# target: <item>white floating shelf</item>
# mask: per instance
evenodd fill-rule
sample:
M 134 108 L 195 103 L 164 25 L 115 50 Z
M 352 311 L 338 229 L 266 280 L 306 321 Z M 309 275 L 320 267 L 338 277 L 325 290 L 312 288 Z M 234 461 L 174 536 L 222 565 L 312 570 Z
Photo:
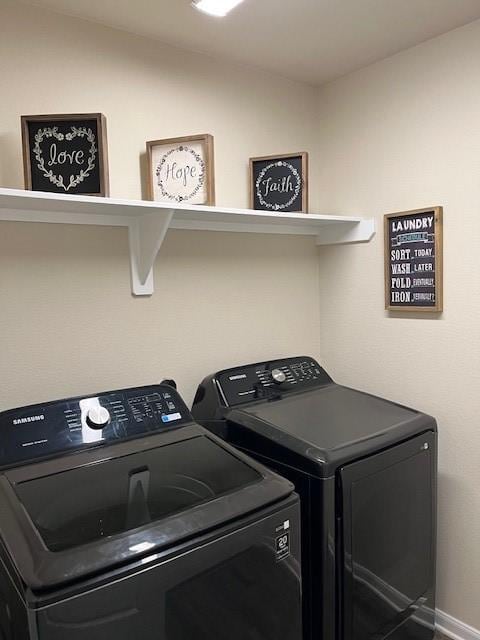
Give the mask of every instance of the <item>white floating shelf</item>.
M 129 231 L 132 290 L 135 295 L 151 295 L 153 291 L 153 264 L 169 228 L 208 231 L 221 231 L 315 236 L 317 245 L 324 245 L 368 242 L 375 233 L 375 220 L 354 217 L 291 213 L 274 213 L 242 209 L 183 204 L 174 204 L 85 196 L 78 196 L 0 188 L 0 220 L 12 221 L 115 226 L 128 227 Z

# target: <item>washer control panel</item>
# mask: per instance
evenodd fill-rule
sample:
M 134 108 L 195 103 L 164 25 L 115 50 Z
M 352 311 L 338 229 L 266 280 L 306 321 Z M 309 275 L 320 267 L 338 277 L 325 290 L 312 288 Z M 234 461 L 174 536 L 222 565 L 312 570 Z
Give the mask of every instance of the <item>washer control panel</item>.
M 168 385 L 156 385 L 102 393 L 87 397 L 67 399 L 0 412 L 0 467 L 24 462 L 96 445 L 108 444 L 174 428 L 192 422 L 193 418 L 177 391 Z
M 261 399 L 268 400 L 278 398 L 284 394 L 316 386 L 320 386 L 331 383 L 332 379 L 314 359 L 309 357 L 298 357 L 253 364 L 222 371 L 216 375 L 216 380 L 220 394 L 226 406 L 233 406 Z

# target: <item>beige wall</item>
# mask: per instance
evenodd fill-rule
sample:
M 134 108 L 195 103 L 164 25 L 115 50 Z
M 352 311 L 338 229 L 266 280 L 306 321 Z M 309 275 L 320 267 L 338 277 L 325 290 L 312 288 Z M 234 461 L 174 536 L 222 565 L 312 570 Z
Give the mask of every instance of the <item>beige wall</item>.
M 66 395 L 155 381 L 166 375 L 176 377 L 189 401 L 198 380 L 207 372 L 237 362 L 304 352 L 320 356 L 335 379 L 418 407 L 437 416 L 440 424 L 440 488 L 439 607 L 480 628 L 478 597 L 480 590 L 480 448 L 479 399 L 480 367 L 478 250 L 480 237 L 480 86 L 478 82 L 480 22 L 339 80 L 316 94 L 315 90 L 251 69 L 226 65 L 118 31 L 0 1 L 0 77 L 3 89 L 0 104 L 0 186 L 22 187 L 19 117 L 22 113 L 102 111 L 108 120 L 112 196 L 134 198 L 142 196 L 144 140 L 206 131 L 215 135 L 218 204 L 247 206 L 247 158 L 252 155 L 304 149 L 312 153 L 312 210 L 377 216 L 380 232 L 369 246 L 322 248 L 319 315 L 319 255 L 311 239 L 171 231 L 155 266 L 156 293 L 150 298 L 131 298 L 126 231 L 121 229 L 0 223 L 0 408 Z M 383 312 L 382 214 L 434 204 L 445 206 L 445 311 L 439 319 L 389 316 Z
M 0 223 L 0 408 L 62 396 L 157 381 L 164 375 L 175 376 L 189 401 L 200 378 L 215 369 L 241 362 L 301 352 L 317 354 L 319 350 L 318 259 L 313 239 L 214 233 L 170 231 L 155 268 L 156 292 L 150 299 L 132 298 L 130 291 L 127 233 L 119 229 Z M 22 187 L 20 114 L 102 111 L 108 118 L 111 194 L 117 197 L 137 198 L 142 196 L 140 160 L 147 139 L 208 132 L 215 136 L 217 203 L 232 206 L 247 206 L 247 160 L 252 155 L 310 149 L 315 103 L 314 90 L 255 70 L 226 65 L 118 31 L 0 0 L 0 73 L 2 99 L 0 103 L 0 186 Z
M 375 215 L 379 231 L 372 245 L 322 249 L 320 262 L 321 282 L 321 350 L 323 363 L 337 379 L 430 412 L 438 418 L 440 433 L 440 461 L 438 583 L 439 607 L 459 619 L 480 629 L 480 272 L 479 268 L 480 244 L 480 21 L 344 78 L 324 88 L 319 94 L 318 139 L 321 161 L 317 177 L 321 208 L 348 214 Z M 444 205 L 445 312 L 437 318 L 383 312 L 383 214 L 433 205 Z

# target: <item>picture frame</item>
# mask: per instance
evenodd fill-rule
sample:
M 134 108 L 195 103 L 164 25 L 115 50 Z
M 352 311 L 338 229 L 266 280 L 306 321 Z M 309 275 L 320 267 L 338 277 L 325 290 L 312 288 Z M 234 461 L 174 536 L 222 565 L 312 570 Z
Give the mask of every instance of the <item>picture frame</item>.
M 303 152 L 274 155 L 250 158 L 249 163 L 250 189 L 250 208 L 256 210 L 262 210 L 276 213 L 285 212 L 308 213 L 308 152 Z
M 108 152 L 106 118 L 102 113 L 88 113 L 86 114 L 61 114 L 27 115 L 21 116 L 22 145 L 25 189 L 75 195 L 109 196 Z
M 438 313 L 443 311 L 443 209 L 440 205 L 405 212 L 386 214 L 384 218 L 384 244 L 385 292 L 385 307 L 387 311 L 425 312 Z
M 214 137 L 209 134 L 187 136 L 150 141 L 146 142 L 148 170 L 147 188 L 148 194 L 148 199 L 160 202 L 185 204 L 189 203 L 213 206 L 215 202 L 214 149 Z

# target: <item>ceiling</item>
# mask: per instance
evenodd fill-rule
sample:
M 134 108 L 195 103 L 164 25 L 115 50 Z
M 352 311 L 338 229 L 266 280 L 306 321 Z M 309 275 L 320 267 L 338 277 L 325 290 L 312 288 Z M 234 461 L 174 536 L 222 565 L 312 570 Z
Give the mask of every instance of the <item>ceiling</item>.
M 183 48 L 262 68 L 273 73 L 312 84 L 319 85 L 436 36 L 480 18 L 480 0 L 246 0 L 225 18 L 213 18 L 193 9 L 188 0 L 54 0 L 23 0 L 27 3 L 101 23 L 153 38 Z

